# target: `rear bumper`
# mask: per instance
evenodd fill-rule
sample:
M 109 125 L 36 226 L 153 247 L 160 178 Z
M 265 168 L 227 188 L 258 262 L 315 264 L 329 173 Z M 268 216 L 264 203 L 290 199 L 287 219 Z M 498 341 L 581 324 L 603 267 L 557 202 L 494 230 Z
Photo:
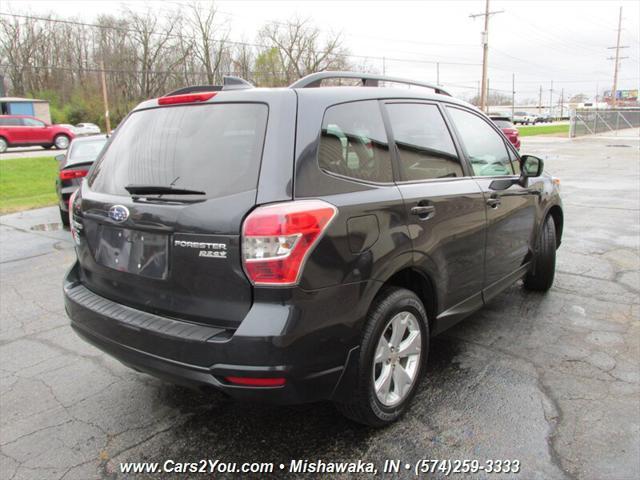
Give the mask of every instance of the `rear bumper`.
M 68 212 L 68 206 L 71 195 L 79 188 L 79 185 L 71 184 L 73 185 L 62 185 L 59 183 L 55 186 L 57 187 L 58 199 L 59 208 L 64 212 Z
M 237 399 L 289 404 L 343 398 L 349 390 L 352 366 L 357 355 L 359 324 L 353 304 L 346 303 L 335 300 L 336 292 L 324 291 L 312 292 L 313 300 L 305 310 L 283 303 L 261 303 L 256 301 L 242 324 L 235 330 L 195 324 L 134 309 L 109 300 L 90 291 L 79 281 L 77 262 L 68 273 L 64 282 L 65 306 L 75 332 L 82 338 L 130 367 L 174 383 L 192 387 L 213 387 Z M 249 387 L 233 385 L 224 379 L 229 376 L 246 377 L 284 377 L 287 383 L 278 387 Z M 327 316 L 327 309 L 318 306 L 326 295 L 328 308 L 335 310 L 334 315 Z M 350 285 L 335 288 L 350 290 Z

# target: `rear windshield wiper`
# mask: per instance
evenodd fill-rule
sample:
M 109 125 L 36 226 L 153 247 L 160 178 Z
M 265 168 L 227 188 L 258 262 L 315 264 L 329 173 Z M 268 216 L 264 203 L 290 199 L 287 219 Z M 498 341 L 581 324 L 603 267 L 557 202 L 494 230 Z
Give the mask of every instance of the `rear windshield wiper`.
M 170 186 L 148 185 L 128 185 L 124 187 L 130 194 L 137 195 L 151 195 L 155 194 L 162 195 L 166 194 L 175 195 L 206 195 L 206 192 L 197 190 L 182 188 L 178 188 Z

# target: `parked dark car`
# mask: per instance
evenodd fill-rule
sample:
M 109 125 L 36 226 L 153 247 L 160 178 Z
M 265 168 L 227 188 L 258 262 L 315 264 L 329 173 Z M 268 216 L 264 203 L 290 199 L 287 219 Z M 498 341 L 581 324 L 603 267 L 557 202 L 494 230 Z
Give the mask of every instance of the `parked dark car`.
M 107 135 L 100 135 L 83 138 L 78 138 L 73 141 L 65 154 L 61 154 L 55 157 L 59 165 L 59 172 L 56 181 L 56 188 L 61 219 L 62 223 L 65 227 L 69 227 L 69 217 L 68 208 L 70 197 L 77 189 L 86 175 L 107 141 Z
M 502 131 L 509 140 L 514 146 L 518 150 L 520 150 L 521 144 L 518 130 L 511 121 L 509 117 L 501 116 L 493 116 L 493 114 L 490 118 Z
M 59 149 L 66 149 L 75 135 L 72 131 L 59 125 L 50 125 L 34 117 L 26 115 L 0 115 L 0 153 L 5 152 L 10 147 L 41 146 L 48 149 L 55 147 Z
M 478 110 L 434 85 L 366 74 L 327 72 L 307 76 L 287 88 L 258 89 L 239 79 L 226 77 L 224 86 L 187 88 L 140 104 L 124 120 L 71 201 L 73 235 L 78 259 L 64 280 L 65 305 L 77 334 L 132 368 L 181 384 L 219 389 L 234 398 L 287 404 L 331 399 L 349 418 L 376 427 L 395 421 L 406 409 L 425 369 L 430 339 L 480 308 L 520 278 L 528 290 L 547 291 L 551 286 L 564 221 L 559 193 L 539 158 L 520 155 L 491 120 Z M 323 79 L 359 78 L 364 87 L 322 87 Z M 379 80 L 429 88 L 377 88 Z

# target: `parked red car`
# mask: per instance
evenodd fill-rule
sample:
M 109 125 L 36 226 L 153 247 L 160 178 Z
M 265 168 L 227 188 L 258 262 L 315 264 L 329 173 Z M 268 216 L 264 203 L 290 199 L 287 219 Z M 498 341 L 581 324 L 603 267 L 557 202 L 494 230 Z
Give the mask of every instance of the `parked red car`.
M 519 132 L 512 122 L 509 117 L 497 116 L 490 116 L 491 120 L 499 127 L 515 147 L 515 148 L 519 150 L 521 145 L 521 142 L 519 138 Z
M 76 135 L 68 129 L 58 125 L 50 125 L 34 117 L 25 115 L 0 115 L 0 153 L 5 152 L 9 147 L 32 146 L 41 146 L 45 148 L 51 148 L 55 146 L 58 149 L 66 149 L 71 141 Z

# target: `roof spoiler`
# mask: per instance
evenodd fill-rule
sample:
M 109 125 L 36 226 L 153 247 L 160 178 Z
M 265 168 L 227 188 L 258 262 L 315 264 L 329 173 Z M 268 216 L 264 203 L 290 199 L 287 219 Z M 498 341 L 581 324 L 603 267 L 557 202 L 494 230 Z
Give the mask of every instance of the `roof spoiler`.
M 241 90 L 254 88 L 254 85 L 247 81 L 239 77 L 231 76 L 223 76 L 223 85 L 199 85 L 180 88 L 164 95 L 165 97 L 169 96 L 182 95 L 192 93 L 198 93 L 211 92 L 235 90 Z

